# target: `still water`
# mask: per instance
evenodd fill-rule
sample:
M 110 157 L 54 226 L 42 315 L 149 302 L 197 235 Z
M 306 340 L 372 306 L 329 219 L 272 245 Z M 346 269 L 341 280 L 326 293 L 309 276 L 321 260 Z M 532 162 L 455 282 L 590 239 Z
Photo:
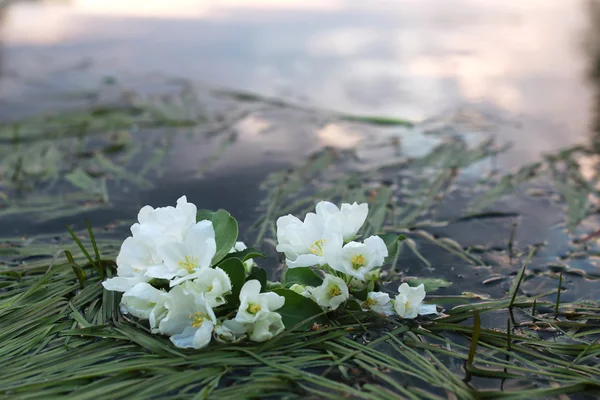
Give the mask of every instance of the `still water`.
M 515 142 L 515 148 L 505 163 L 509 166 L 536 159 L 540 154 L 586 140 L 594 113 L 594 87 L 586 78 L 600 48 L 583 44 L 597 31 L 588 0 L 446 0 L 353 1 L 349 0 L 304 1 L 294 0 L 176 0 L 170 1 L 102 0 L 18 2 L 3 12 L 0 93 L 3 115 L 14 115 L 54 103 L 57 92 L 83 90 L 107 76 L 140 81 L 156 76 L 180 77 L 203 83 L 292 99 L 317 106 L 353 113 L 397 116 L 417 121 L 437 115 L 451 115 L 460 110 L 481 114 L 498 123 L 495 130 L 502 141 Z

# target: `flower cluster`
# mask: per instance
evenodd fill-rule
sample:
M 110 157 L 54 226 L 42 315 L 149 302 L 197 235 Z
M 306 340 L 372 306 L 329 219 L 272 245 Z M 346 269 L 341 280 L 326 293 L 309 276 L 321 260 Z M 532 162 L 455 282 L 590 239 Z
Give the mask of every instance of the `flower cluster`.
M 213 339 L 220 342 L 236 343 L 247 338 L 261 343 L 281 333 L 288 326 L 307 327 L 301 322 L 321 318 L 323 313 L 343 307 L 374 312 L 385 316 L 396 315 L 409 320 L 420 314 L 436 313 L 436 306 L 422 304 L 425 297 L 424 284 L 412 288 L 404 282 L 393 300 L 388 294 L 377 290 L 381 268 L 397 247 L 400 237 L 391 234 L 370 236 L 361 241 L 358 232 L 364 224 L 369 212 L 367 204 L 342 204 L 340 208 L 331 203 L 323 201 L 317 204 L 315 213 L 308 213 L 303 221 L 291 215 L 280 217 L 277 222 L 277 250 L 284 253 L 288 268 L 281 283 L 268 282 L 267 272 L 255 264 L 255 257 L 266 257 L 259 250 L 247 248 L 243 242 L 237 241 L 238 227 L 234 218 L 226 211 L 199 210 L 183 196 L 177 202 L 176 207 L 143 207 L 138 214 L 138 222 L 131 226 L 131 235 L 123 243 L 116 261 L 117 274 L 103 282 L 105 290 L 122 292 L 121 311 L 138 319 L 147 320 L 152 333 L 166 335 L 177 347 L 198 349 L 207 346 Z
M 227 239 L 220 243 L 216 242 L 214 220 L 204 219 L 197 221 L 197 207 L 182 196 L 174 207 L 153 208 L 149 206 L 142 207 L 138 215 L 138 222 L 131 226 L 132 235 L 124 241 L 117 259 L 117 276 L 102 282 L 106 290 L 123 292 L 120 310 L 137 318 L 148 320 L 152 332 L 170 336 L 170 340 L 178 347 L 199 349 L 208 345 L 213 338 L 220 341 L 234 342 L 247 337 L 254 341 L 265 341 L 282 332 L 285 328 L 280 314 L 275 312 L 285 304 L 285 298 L 273 292 L 261 293 L 262 285 L 257 279 L 248 279 L 255 265 L 252 259 L 240 259 L 232 256 L 242 254 L 247 247 L 241 242 L 235 242 L 237 235 L 237 223 L 233 220 L 233 234 L 223 234 Z M 241 285 L 236 289 L 232 282 L 232 275 L 241 274 Z M 216 219 L 231 224 L 229 213 Z M 228 263 L 220 262 L 228 256 L 234 257 Z M 228 247 L 222 252 L 223 245 Z M 239 270 L 234 269 L 239 263 Z M 232 295 L 239 292 L 239 296 Z
M 435 306 L 422 305 L 425 295 L 424 284 L 411 288 L 406 282 L 400 286 L 395 300 L 390 299 L 389 294 L 372 290 L 379 278 L 380 268 L 384 263 L 389 254 L 387 246 L 383 239 L 376 235 L 368 237 L 362 242 L 356 241 L 358 232 L 365 222 L 368 215 L 368 207 L 366 203 L 342 204 L 340 208 L 329 202 L 321 201 L 316 206 L 316 212 L 307 214 L 303 221 L 292 215 L 281 216 L 277 222 L 277 250 L 285 254 L 287 267 L 291 270 L 302 268 L 313 268 L 323 277 L 319 286 L 313 286 L 296 283 L 290 286 L 290 289 L 303 296 L 311 299 L 325 310 L 335 310 L 352 297 L 361 303 L 363 310 L 371 310 L 383 315 L 397 315 L 406 319 L 413 319 L 419 314 L 435 313 Z

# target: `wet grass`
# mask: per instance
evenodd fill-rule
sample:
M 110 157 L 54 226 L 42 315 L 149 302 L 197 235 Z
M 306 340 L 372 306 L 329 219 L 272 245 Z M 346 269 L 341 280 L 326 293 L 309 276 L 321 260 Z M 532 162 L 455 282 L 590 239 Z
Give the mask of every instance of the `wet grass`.
M 402 154 L 373 161 L 358 149 L 344 150 L 325 148 L 294 167 L 273 173 L 264 180 L 260 215 L 246 236 L 266 251 L 275 244 L 275 218 L 288 213 L 301 215 L 312 209 L 317 200 L 370 202 L 370 214 L 362 236 L 388 231 L 406 236 L 383 274 L 384 290 L 395 292 L 398 282 L 428 279 L 429 300 L 439 305 L 442 312 L 436 319 L 413 321 L 381 318 L 360 312 L 342 311 L 332 316 L 330 324 L 305 331 L 290 329 L 270 342 L 235 346 L 215 345 L 201 351 L 183 351 L 119 312 L 119 295 L 102 291 L 101 279 L 114 273 L 114 261 L 122 240 L 109 233 L 93 234 L 90 229 L 73 233 L 81 247 L 67 237 L 4 238 L 0 244 L 0 361 L 1 368 L 0 393 L 6 398 L 53 398 L 67 395 L 71 398 L 311 398 L 408 399 L 559 398 L 572 395 L 596 395 L 600 394 L 600 301 L 573 297 L 571 288 L 586 279 L 540 268 L 538 257 L 545 244 L 521 245 L 515 224 L 503 240 L 508 244 L 502 251 L 488 248 L 484 237 L 478 245 L 462 245 L 463 237 L 440 234 L 436 229 L 462 224 L 474 225 L 518 218 L 528 210 L 510 208 L 510 201 L 541 185 L 545 197 L 564 207 L 564 228 L 574 232 L 595 213 L 596 177 L 583 174 L 579 161 L 590 155 L 584 148 L 567 149 L 514 172 L 504 173 L 485 167 L 503 150 L 487 139 L 473 144 L 458 136 L 427 135 L 436 142 L 426 154 L 406 157 Z M 106 141 L 107 133 L 142 125 L 145 120 L 173 131 L 192 121 L 206 137 L 222 137 L 216 152 L 200 166 L 203 173 L 228 149 L 229 125 L 251 112 L 246 106 L 292 108 L 296 105 L 244 93 L 220 92 L 222 96 L 244 104 L 225 118 L 207 118 L 186 109 L 185 102 L 168 101 L 159 111 L 143 110 L 137 102 L 135 108 L 95 110 L 62 118 L 61 122 L 30 123 L 36 128 L 19 130 L 17 138 L 4 126 L 1 149 L 5 154 L 26 154 L 11 147 L 58 143 L 65 149 L 47 151 L 54 169 L 41 165 L 34 176 L 25 161 L 2 164 L 0 186 L 5 204 L 0 217 L 29 213 L 49 218 L 78 214 L 110 203 L 110 182 L 124 181 L 141 189 L 151 181 L 127 164 L 138 151 L 139 135 L 130 131 L 128 140 Z M 394 119 L 337 115 L 333 119 L 369 124 L 383 131 L 372 147 L 400 147 L 395 128 L 407 129 L 408 124 Z M 483 268 L 492 272 L 496 278 L 487 278 L 489 293 L 474 293 L 475 278 L 456 283 L 444 268 L 448 265 L 473 273 Z M 67 194 L 39 195 L 39 185 L 63 185 L 66 181 L 75 189 Z M 583 258 L 594 257 L 599 251 L 590 243 L 571 244 Z M 13 194 L 31 184 L 34 195 L 13 204 Z M 163 151 L 141 170 L 150 173 L 160 167 Z M 490 259 L 504 253 L 513 265 L 496 265 Z M 84 135 L 64 126 L 80 127 L 88 119 Z M 73 154 L 86 155 L 63 164 L 64 158 Z M 467 199 L 456 202 L 455 195 L 464 193 Z M 279 265 L 273 266 L 273 278 L 279 275 Z M 466 170 L 477 178 L 464 179 Z M 410 134 L 420 135 L 418 124 Z
M 90 250 L 88 259 L 79 257 L 65 262 L 60 252 L 51 260 L 39 260 L 1 268 L 0 322 L 4 328 L 0 334 L 3 345 L 0 352 L 3 374 L 0 390 L 5 398 L 44 398 L 68 395 L 72 398 L 263 398 L 358 398 L 371 399 L 394 398 L 544 398 L 600 390 L 600 342 L 600 304 L 596 302 L 553 303 L 541 300 L 546 294 L 527 298 L 518 294 L 522 274 L 516 279 L 511 297 L 480 302 L 465 298 L 468 303 L 446 308 L 441 317 L 430 321 L 383 320 L 375 316 L 345 311 L 335 316 L 331 325 L 308 331 L 288 331 L 271 341 L 261 344 L 237 346 L 215 345 L 201 351 L 184 351 L 175 348 L 164 338 L 149 334 L 148 328 L 119 314 L 117 294 L 103 291 L 98 265 L 110 276 L 118 242 L 108 243 L 104 239 L 98 247 L 113 248 L 95 255 L 88 240 L 82 244 Z M 503 330 L 484 327 L 480 321 L 489 314 L 518 320 Z M 73 265 L 82 266 L 86 285 L 82 289 L 73 273 Z M 490 386 L 481 382 L 488 380 L 496 383 Z M 532 314 L 534 304 L 538 311 Z

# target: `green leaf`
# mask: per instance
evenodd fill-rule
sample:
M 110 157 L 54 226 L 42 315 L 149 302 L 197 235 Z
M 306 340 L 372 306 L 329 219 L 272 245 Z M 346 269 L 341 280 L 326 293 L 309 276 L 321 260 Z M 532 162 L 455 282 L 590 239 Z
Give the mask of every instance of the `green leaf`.
M 355 300 L 348 300 L 346 303 L 344 308 L 347 310 L 354 311 L 362 311 L 362 307 L 361 307 L 360 303 Z
M 388 256 L 383 263 L 386 264 L 392 260 L 400 249 L 398 244 L 406 239 L 405 235 L 387 234 L 379 235 L 386 245 L 388 250 Z
M 80 288 L 82 289 L 84 288 L 84 284 L 86 277 L 84 270 L 75 262 L 73 257 L 70 251 L 66 250 L 65 249 L 65 253 L 66 257 L 71 265 L 72 268 L 75 275 L 79 282 Z
M 232 294 L 226 297 L 227 302 L 231 304 L 236 304 L 239 300 L 239 294 L 241 289 L 245 282 L 245 270 L 242 261 L 236 258 L 231 258 L 221 263 L 218 267 L 225 271 L 228 275 L 231 281 L 232 287 Z
M 285 299 L 285 305 L 276 311 L 282 316 L 283 322 L 287 330 L 310 318 L 323 313 L 323 310 L 314 301 L 299 294 L 289 289 L 276 289 L 272 291 L 286 298 Z M 326 322 L 326 317 L 323 315 L 299 327 L 299 329 L 306 329 L 311 326 L 312 326 L 313 322 Z
M 263 292 L 268 289 L 267 288 L 267 273 L 265 269 L 258 267 L 254 267 L 248 277 L 247 277 L 246 281 L 255 279 L 259 281 L 261 285 L 261 292 Z
M 217 249 L 216 253 L 212 260 L 212 265 L 215 265 L 225 257 L 234 246 L 238 235 L 238 225 L 236 220 L 225 210 L 218 210 L 213 214 L 211 219 L 215 232 L 216 249 Z
M 444 279 L 438 278 L 411 278 L 406 281 L 411 287 L 415 287 L 421 285 L 419 284 L 424 284 L 425 291 L 428 293 L 433 292 L 441 288 L 448 287 L 452 285 L 452 283 Z
M 365 284 L 365 287 L 360 290 L 354 290 L 351 292 L 353 296 L 362 301 L 366 301 L 368 295 L 369 289 Z
M 157 289 L 163 289 L 168 291 L 170 288 L 170 281 L 166 279 L 152 278 L 148 283 L 152 286 Z
M 196 221 L 199 222 L 203 220 L 211 220 L 212 222 L 212 218 L 215 213 L 214 211 L 203 209 L 197 211 Z
M 321 286 L 322 280 L 311 268 L 307 267 L 299 267 L 297 268 L 288 268 L 286 271 L 283 279 L 286 287 L 290 287 L 294 284 L 298 284 L 306 286 L 314 286 L 312 287 Z
M 267 258 L 265 254 L 259 250 L 252 248 L 247 248 L 247 249 L 240 251 L 229 253 L 220 261 L 222 262 L 230 258 L 235 258 L 239 259 L 244 262 L 250 259 L 257 258 Z

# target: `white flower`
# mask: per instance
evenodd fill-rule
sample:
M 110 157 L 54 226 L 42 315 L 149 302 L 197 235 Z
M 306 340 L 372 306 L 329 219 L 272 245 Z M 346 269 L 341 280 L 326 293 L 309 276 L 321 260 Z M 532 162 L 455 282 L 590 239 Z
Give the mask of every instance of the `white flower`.
M 293 284 L 289 289 L 305 297 L 311 297 L 310 290 L 315 289 L 312 287 L 307 287 L 303 285 L 295 284 Z
M 326 220 L 318 217 L 315 213 L 308 213 L 305 218 L 304 222 L 291 215 L 280 217 L 277 221 L 277 237 L 278 243 L 276 247 L 277 251 L 286 253 L 286 263 L 289 268 L 323 265 L 327 263 L 326 258 L 331 253 L 339 253 L 343 244 L 340 225 L 338 218 L 330 218 Z
M 129 313 L 134 316 L 141 319 L 148 319 L 151 312 L 154 308 L 168 293 L 157 289 L 145 282 L 142 282 L 137 284 L 123 294 L 121 302 L 122 313 Z
M 150 277 L 145 276 L 145 272 L 150 268 L 158 267 L 162 265 L 162 260 L 158 255 L 155 248 L 152 246 L 153 242 L 151 238 L 142 237 L 128 237 L 123 243 L 116 260 L 117 266 L 117 277 L 112 278 L 107 280 L 102 283 L 106 290 L 113 291 L 125 292 L 133 288 L 137 283 L 150 281 Z
M 372 270 L 381 266 L 388 254 L 388 251 L 384 241 L 379 236 L 371 236 L 364 241 L 364 243 L 352 242 L 347 243 L 342 249 L 340 254 L 331 254 L 328 258 L 328 262 L 331 267 L 336 270 L 344 273 L 362 281 L 366 280 L 365 275 Z
M 182 241 L 185 234 L 196 222 L 197 207 L 192 203 L 188 203 L 185 195 L 177 200 L 177 207 L 170 206 L 166 207 L 154 208 L 150 206 L 143 207 L 138 214 L 138 219 L 139 223 L 132 225 L 131 230 L 133 236 L 146 236 L 154 239 L 169 238 L 174 241 Z
M 240 305 L 235 320 L 240 323 L 255 323 L 256 321 L 267 317 L 269 313 L 282 307 L 285 302 L 285 298 L 273 292 L 260 293 L 261 286 L 259 280 L 250 280 L 245 283 L 240 292 Z
M 266 316 L 256 321 L 252 327 L 250 331 L 250 340 L 258 342 L 263 342 L 268 340 L 281 333 L 285 328 L 280 314 L 275 312 L 269 312 Z
M 170 340 L 178 347 L 183 348 L 193 348 L 197 349 L 205 347 L 211 340 L 214 326 L 216 322 L 215 314 L 204 298 L 203 294 L 195 295 L 187 291 L 180 285 L 171 289 L 166 300 L 162 303 L 156 305 L 160 309 L 155 313 L 159 316 L 152 316 L 151 323 L 151 328 L 154 324 L 153 332 L 159 332 L 162 334 L 171 336 Z
M 423 284 L 422 284 L 415 288 L 410 287 L 407 283 L 402 283 L 398 290 L 398 294 L 395 300 L 394 309 L 399 316 L 406 319 L 413 319 L 418 315 L 421 304 L 426 295 Z
M 200 271 L 188 276 L 192 280 L 188 280 L 182 284 L 183 288 L 188 292 L 195 294 L 203 294 L 204 297 L 209 305 L 213 308 L 226 303 L 224 296 L 230 293 L 232 289 L 231 281 L 227 273 L 218 267 L 213 268 L 205 268 Z M 171 286 L 174 286 L 175 281 L 171 281 Z
M 244 339 L 245 335 L 248 330 L 248 326 L 240 323 L 234 320 L 226 320 L 214 327 L 214 336 L 217 341 L 223 343 L 236 343 Z
M 386 315 L 393 315 L 393 308 L 388 294 L 381 292 L 368 292 L 367 299 L 362 305 L 364 311 L 371 310 L 379 314 Z
M 339 209 L 335 204 L 321 200 L 316 206 L 316 215 L 325 220 L 334 217 L 340 217 L 342 235 L 345 241 L 352 240 L 364 223 L 368 214 L 368 203 L 357 204 L 356 202 L 352 204 L 343 203 Z
M 247 247 L 244 242 L 240 241 L 237 241 L 234 246 L 229 252 L 229 253 L 233 253 L 242 251 L 247 249 Z M 253 259 L 249 259 L 244 262 L 244 266 L 247 276 L 251 273 L 252 268 L 256 265 Z
M 164 263 L 159 266 L 148 268 L 146 275 L 154 278 L 169 279 L 176 277 L 185 277 L 182 279 L 178 279 L 172 284 L 177 284 L 193 277 L 195 272 L 210 267 L 212 259 L 216 252 L 216 246 L 214 229 L 211 221 L 203 220 L 192 226 L 185 234 L 183 241 L 174 241 L 163 243 L 158 246 L 158 254 L 163 258 Z
M 333 310 L 337 309 L 339 305 L 348 299 L 349 295 L 349 291 L 345 282 L 341 279 L 332 275 L 326 274 L 324 279 L 322 285 L 311 290 L 310 293 L 313 299 L 321 306 Z

